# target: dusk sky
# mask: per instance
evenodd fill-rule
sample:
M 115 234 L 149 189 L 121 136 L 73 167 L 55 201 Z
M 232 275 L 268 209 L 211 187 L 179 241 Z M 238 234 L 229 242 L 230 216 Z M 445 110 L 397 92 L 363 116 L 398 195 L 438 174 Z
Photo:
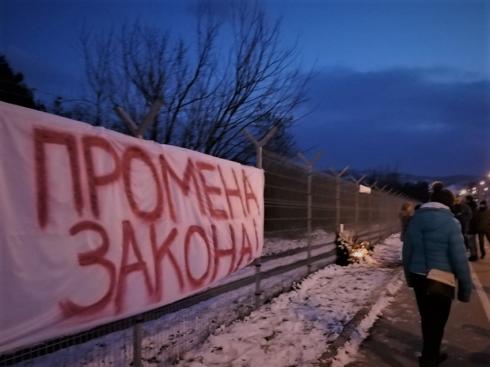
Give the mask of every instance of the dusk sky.
M 490 1 L 480 0 L 393 0 L 389 1 L 361 0 L 271 0 L 262 2 L 271 17 L 282 17 L 282 38 L 285 46 L 298 40 L 301 62 L 305 73 L 313 69 L 313 77 L 309 87 L 309 101 L 297 115 L 308 112 L 293 129 L 299 145 L 309 156 L 321 151 L 323 157 L 320 166 L 338 168 L 348 165 L 357 169 L 396 168 L 399 172 L 425 175 L 482 174 L 490 171 Z M 27 84 L 36 89 L 36 98 L 51 102 L 58 94 L 68 99 L 78 97 L 83 91 L 84 74 L 79 39 L 82 29 L 104 33 L 125 23 L 137 21 L 184 35 L 194 27 L 195 1 L 64 0 L 2 0 L 0 7 L 0 53 L 6 55 L 13 69 L 24 73 Z M 226 18 L 227 2 L 214 0 L 212 9 Z

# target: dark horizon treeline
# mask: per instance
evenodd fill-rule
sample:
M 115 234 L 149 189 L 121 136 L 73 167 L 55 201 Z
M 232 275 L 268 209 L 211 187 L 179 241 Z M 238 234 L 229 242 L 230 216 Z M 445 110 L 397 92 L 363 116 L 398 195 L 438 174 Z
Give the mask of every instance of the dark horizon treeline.
M 30 88 L 25 82 L 23 73 L 15 71 L 13 69 L 10 65 L 5 55 L 0 55 L 0 100 L 9 103 L 29 108 L 45 111 L 45 106 L 40 102 L 35 100 L 34 89 Z
M 423 203 L 429 201 L 429 188 L 430 182 L 424 181 L 415 181 L 417 182 L 407 181 L 403 182 L 398 171 L 388 170 L 383 171 L 371 171 L 362 182 L 371 186 L 375 184 L 379 188 L 384 188 L 384 190 L 391 190 L 395 193 L 401 194 L 409 198 Z

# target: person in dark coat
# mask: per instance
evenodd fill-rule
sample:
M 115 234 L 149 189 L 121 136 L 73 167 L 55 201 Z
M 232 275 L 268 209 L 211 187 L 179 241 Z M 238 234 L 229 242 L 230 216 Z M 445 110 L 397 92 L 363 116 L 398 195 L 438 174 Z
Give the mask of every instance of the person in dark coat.
M 464 237 L 465 245 L 467 249 L 469 248 L 468 241 L 468 230 L 469 226 L 472 216 L 472 212 L 469 206 L 464 202 L 462 197 L 457 197 L 453 208 L 453 212 L 455 216 L 459 221 L 461 225 L 463 237 Z
M 484 200 L 480 202 L 480 204 L 477 213 L 476 221 L 475 226 L 476 224 L 476 230 L 478 237 L 479 246 L 480 252 L 480 258 L 482 259 L 486 256 L 485 245 L 485 235 L 490 243 L 490 212 L 487 207 L 487 202 Z
M 478 218 L 478 207 L 475 200 L 474 200 L 473 196 L 469 195 L 466 198 L 466 203 L 470 208 L 472 212 L 472 217 L 469 223 L 467 235 L 468 241 L 468 245 L 470 253 L 469 261 L 477 261 L 478 259 L 476 238 L 478 232 L 477 228 Z
M 406 202 L 404 203 L 403 203 L 400 211 L 399 216 L 401 226 L 401 230 L 400 239 L 403 243 L 405 235 L 409 222 L 412 217 L 414 213 L 414 209 L 412 203 L 410 202 Z
M 458 283 L 458 300 L 462 302 L 469 302 L 472 290 L 472 286 L 469 267 L 460 224 L 451 211 L 454 200 L 454 195 L 440 184 L 434 186 L 429 202 L 422 205 L 420 209 L 416 211 L 408 226 L 403 247 L 403 266 L 408 286 L 414 288 L 415 295 L 421 320 L 423 343 L 423 348 L 419 363 L 421 367 L 431 367 L 436 366 L 448 356 L 440 354 L 440 348 L 445 326 L 448 319 L 452 302 L 452 298 L 428 293 L 426 277 L 430 270 L 435 269 L 453 273 Z

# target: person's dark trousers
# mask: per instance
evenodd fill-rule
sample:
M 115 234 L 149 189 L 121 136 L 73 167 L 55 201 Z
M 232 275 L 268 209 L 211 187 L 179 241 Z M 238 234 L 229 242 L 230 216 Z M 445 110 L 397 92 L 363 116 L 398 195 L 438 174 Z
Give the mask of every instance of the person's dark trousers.
M 480 251 L 480 255 L 482 259 L 484 258 L 486 254 L 485 249 L 485 233 L 478 233 L 478 239 Z M 489 237 L 487 233 L 487 238 Z
M 461 224 L 462 231 L 465 247 L 468 251 L 469 247 L 467 233 L 467 225 L 463 223 L 465 222 L 460 222 Z
M 471 261 L 475 261 L 478 259 L 477 240 L 477 235 L 475 234 L 467 234 L 469 246 L 470 255 L 469 260 Z
M 423 342 L 423 346 L 422 355 L 420 359 L 420 366 L 429 367 L 438 366 L 438 362 L 440 353 L 440 348 L 444 332 L 444 329 L 449 316 L 452 300 L 446 297 L 440 297 L 426 294 L 426 280 L 425 276 L 417 274 L 411 274 L 413 281 L 414 289 L 418 308 L 421 319 Z

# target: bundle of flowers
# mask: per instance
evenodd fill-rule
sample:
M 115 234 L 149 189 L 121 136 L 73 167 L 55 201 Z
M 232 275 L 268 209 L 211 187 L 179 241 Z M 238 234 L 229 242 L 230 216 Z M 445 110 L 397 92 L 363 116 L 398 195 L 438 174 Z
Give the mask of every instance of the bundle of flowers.
M 360 263 L 373 249 L 371 245 L 368 241 L 359 241 L 355 238 L 351 239 L 346 236 L 341 232 L 336 235 L 337 260 L 336 264 L 344 266 L 355 263 Z

